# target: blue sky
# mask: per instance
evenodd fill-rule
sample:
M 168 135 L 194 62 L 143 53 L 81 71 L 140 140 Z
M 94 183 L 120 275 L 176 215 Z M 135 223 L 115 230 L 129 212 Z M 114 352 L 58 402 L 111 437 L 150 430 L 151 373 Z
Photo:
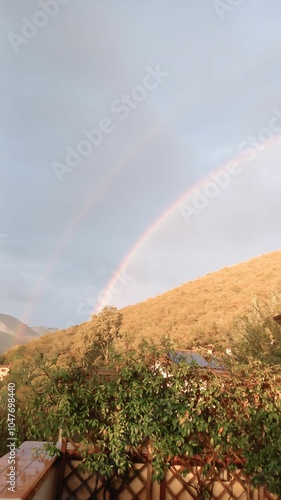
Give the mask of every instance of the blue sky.
M 280 248 L 280 197 L 281 71 L 280 64 L 281 36 L 280 31 L 281 5 L 273 0 L 261 1 L 160 0 L 146 1 L 82 0 L 22 0 L 18 3 L 2 0 L 1 27 L 2 38 L 0 48 L 2 75 L 0 84 L 1 110 L 0 261 L 1 288 L 0 293 L 1 312 L 13 315 L 31 324 L 63 327 L 88 320 L 93 303 L 108 302 L 121 307 L 161 293 L 187 281 L 232 264 Z M 179 206 L 152 233 L 129 261 L 126 257 L 154 221 L 185 192 L 191 192 L 185 203 L 194 209 L 195 185 L 208 186 L 206 176 L 216 169 L 225 169 L 228 161 L 240 155 L 240 171 L 200 210 L 186 222 Z M 108 284 L 124 259 L 127 263 L 122 272 L 130 278 L 119 277 L 112 292 Z M 93 130 L 96 143 L 85 144 L 85 132 Z M 71 167 L 66 158 L 68 151 L 77 152 Z M 92 150 L 88 155 L 76 156 L 80 146 Z M 83 217 L 79 215 L 87 199 L 89 206 Z

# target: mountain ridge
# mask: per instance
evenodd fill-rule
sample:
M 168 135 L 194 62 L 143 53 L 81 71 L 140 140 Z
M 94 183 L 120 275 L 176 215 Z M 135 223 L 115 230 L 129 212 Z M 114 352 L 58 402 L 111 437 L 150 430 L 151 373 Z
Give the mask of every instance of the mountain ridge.
M 0 313 L 0 355 L 8 349 L 12 348 L 18 345 L 23 345 L 31 341 L 39 338 L 46 333 L 53 333 L 58 330 L 55 328 L 49 328 L 42 325 L 33 327 L 30 327 L 25 323 L 13 316 L 4 313 Z
M 28 342 L 38 335 L 33 329 L 23 322 L 19 320 L 13 316 L 6 314 L 0 312 L 0 353 L 2 353 L 8 349 L 18 344 L 24 344 Z

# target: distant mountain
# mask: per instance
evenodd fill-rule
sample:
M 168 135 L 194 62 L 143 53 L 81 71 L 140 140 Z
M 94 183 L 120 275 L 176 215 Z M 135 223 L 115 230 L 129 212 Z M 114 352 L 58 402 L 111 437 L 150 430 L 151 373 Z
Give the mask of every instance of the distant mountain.
M 54 333 L 59 329 L 55 328 L 49 328 L 42 325 L 38 326 L 33 326 L 31 327 L 34 331 L 38 333 L 38 335 L 42 335 L 46 333 Z
M 16 345 L 23 344 L 39 338 L 39 336 L 37 332 L 24 323 L 12 316 L 0 313 L 0 353 L 2 353 Z

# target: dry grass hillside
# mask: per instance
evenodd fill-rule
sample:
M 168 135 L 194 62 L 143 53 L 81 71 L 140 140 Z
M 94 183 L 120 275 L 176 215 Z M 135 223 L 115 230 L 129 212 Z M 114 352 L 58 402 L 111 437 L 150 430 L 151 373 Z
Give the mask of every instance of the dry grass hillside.
M 233 334 L 232 325 L 236 319 L 251 312 L 253 305 L 253 298 L 257 297 L 266 303 L 272 301 L 272 297 L 281 293 L 281 251 L 276 251 L 221 270 L 187 283 L 157 297 L 135 305 L 126 307 L 122 310 L 123 316 L 122 332 L 135 343 L 142 337 L 155 340 L 160 339 L 163 335 L 168 334 L 184 348 L 188 348 L 210 344 L 224 347 L 230 344 Z M 63 331 L 50 334 L 46 334 L 37 341 L 28 344 L 28 351 L 38 347 L 44 352 L 53 353 L 59 352 L 63 358 L 67 359 L 70 353 L 79 355 L 79 351 L 83 345 L 83 336 L 90 327 L 90 321 Z M 272 310 L 276 313 L 281 313 L 281 302 L 280 309 L 276 303 Z
M 256 297 L 267 303 L 271 301 L 273 296 L 281 292 L 281 251 L 277 251 L 250 260 L 231 267 L 227 267 L 221 270 L 187 283 L 157 297 L 135 305 L 124 308 L 123 330 L 147 337 L 170 333 L 174 339 L 190 345 L 206 343 L 227 339 L 234 320 L 251 312 L 253 298 Z

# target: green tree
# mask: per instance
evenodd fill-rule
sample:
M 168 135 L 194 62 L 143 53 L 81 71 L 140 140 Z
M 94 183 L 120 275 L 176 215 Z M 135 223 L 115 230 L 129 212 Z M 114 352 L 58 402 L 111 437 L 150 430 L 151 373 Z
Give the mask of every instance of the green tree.
M 94 361 L 92 360 L 100 359 L 102 363 L 109 364 L 111 354 L 112 354 L 115 341 L 121 337 L 120 330 L 122 323 L 123 315 L 118 311 L 116 307 L 110 306 L 106 306 L 96 315 L 92 316 L 89 329 L 88 330 L 85 337 L 85 357 L 88 363 Z

